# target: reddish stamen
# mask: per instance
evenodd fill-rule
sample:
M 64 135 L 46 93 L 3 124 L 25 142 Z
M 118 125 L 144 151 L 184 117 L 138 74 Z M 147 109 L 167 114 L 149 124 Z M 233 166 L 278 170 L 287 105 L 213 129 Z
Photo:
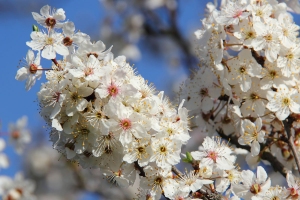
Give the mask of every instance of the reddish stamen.
M 31 64 L 29 68 L 30 73 L 35 74 L 37 72 L 38 68 L 39 67 L 35 64 Z
M 20 136 L 20 132 L 17 130 L 13 130 L 15 131 L 11 132 L 11 137 L 14 139 L 18 139 Z
M 131 122 L 130 119 L 124 119 L 120 121 L 120 125 L 122 128 L 122 129 L 126 130 L 130 129 L 132 125 L 131 126 Z
M 109 95 L 114 97 L 118 95 L 117 94 L 119 93 L 119 90 L 117 86 L 113 83 L 108 87 L 108 91 Z

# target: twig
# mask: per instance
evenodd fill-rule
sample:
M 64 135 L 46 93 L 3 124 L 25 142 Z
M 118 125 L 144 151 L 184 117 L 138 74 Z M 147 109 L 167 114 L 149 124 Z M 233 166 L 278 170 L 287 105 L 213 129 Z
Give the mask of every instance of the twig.
M 274 170 L 279 172 L 280 173 L 285 177 L 289 170 L 285 167 L 284 166 L 281 162 L 279 162 L 275 156 L 274 156 L 269 152 L 265 152 L 261 155 L 261 159 L 266 160 L 270 163 Z M 221 130 L 217 130 L 218 134 L 224 139 L 228 140 L 232 144 L 239 148 L 245 149 L 249 151 L 251 150 L 251 147 L 249 146 L 240 145 L 238 142 L 238 137 L 235 135 L 230 135 L 228 136 L 224 134 Z
M 51 59 L 51 61 L 60 69 L 58 70 L 62 70 L 61 66 L 60 65 L 57 61 L 55 57 L 54 59 Z
M 177 166 L 172 166 L 172 172 L 174 172 L 177 176 L 182 177 L 183 177 L 183 174 L 175 167 Z
M 293 153 L 293 154 L 295 161 L 296 164 L 299 172 L 300 172 L 300 162 L 298 153 L 294 143 L 294 138 L 291 132 L 291 130 L 292 124 L 294 120 L 290 117 L 287 118 L 287 119 L 283 121 L 284 127 L 285 130 L 287 134 L 289 147 L 290 147 Z

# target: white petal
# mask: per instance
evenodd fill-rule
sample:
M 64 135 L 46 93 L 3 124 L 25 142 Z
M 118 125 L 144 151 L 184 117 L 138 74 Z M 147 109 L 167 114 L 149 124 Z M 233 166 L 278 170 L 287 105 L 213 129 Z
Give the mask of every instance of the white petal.
M 22 81 L 26 79 L 28 77 L 29 73 L 28 69 L 24 67 L 20 68 L 17 72 L 17 73 L 15 77 L 16 80 Z
M 9 166 L 9 162 L 8 157 L 4 154 L 0 154 L 0 169 L 3 168 L 8 168 Z
M 5 148 L 6 144 L 4 140 L 5 139 L 0 138 L 0 151 L 1 151 Z
M 259 154 L 260 150 L 260 146 L 258 142 L 257 141 L 253 141 L 251 145 L 251 152 L 252 156 L 257 156 Z
M 62 131 L 63 129 L 61 125 L 57 119 L 53 119 L 52 122 L 52 127 L 59 131 Z
M 265 182 L 268 177 L 267 173 L 266 172 L 263 167 L 259 166 L 257 168 L 257 178 L 260 184 Z
M 62 44 L 55 44 L 54 46 L 54 50 L 59 54 L 63 56 L 69 55 L 69 51 L 67 47 Z
M 50 60 L 50 59 L 54 59 L 56 56 L 56 54 L 53 47 L 54 46 L 48 45 L 42 50 L 42 54 L 41 55 L 42 57 Z
M 40 10 L 41 15 L 47 17 L 49 16 L 50 10 L 50 6 L 48 5 L 44 5 L 46 6 L 43 6 Z

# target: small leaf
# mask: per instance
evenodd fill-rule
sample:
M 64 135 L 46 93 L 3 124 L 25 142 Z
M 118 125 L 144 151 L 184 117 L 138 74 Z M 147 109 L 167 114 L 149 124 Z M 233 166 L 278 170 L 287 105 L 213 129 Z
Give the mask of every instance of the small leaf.
M 190 152 L 186 152 L 186 157 L 189 161 L 190 160 L 191 163 L 193 160 L 193 158 Z
M 186 158 L 183 158 L 182 161 L 188 163 L 192 163 L 193 161 L 193 159 L 190 152 L 186 152 Z
M 34 25 L 32 27 L 33 31 L 39 32 L 39 30 L 38 26 Z

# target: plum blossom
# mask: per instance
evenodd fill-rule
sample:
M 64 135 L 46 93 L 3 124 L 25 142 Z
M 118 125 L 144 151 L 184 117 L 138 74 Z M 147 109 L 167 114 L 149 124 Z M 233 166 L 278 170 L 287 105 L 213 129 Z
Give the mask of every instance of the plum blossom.
M 22 81 L 27 79 L 26 83 L 25 88 L 27 91 L 31 89 L 31 87 L 35 84 L 36 80 L 38 80 L 41 78 L 42 74 L 42 68 L 40 65 L 40 52 L 37 53 L 36 57 L 36 59 L 32 50 L 28 50 L 26 57 L 26 62 L 27 62 L 26 66 L 23 67 L 18 70 L 16 75 L 15 78 L 17 80 Z
M 4 140 L 5 139 L 0 138 L 0 169 L 5 168 L 7 168 L 9 165 L 9 161 L 7 156 L 5 156 L 7 155 L 1 152 L 2 150 L 3 152 L 4 147 L 5 149 L 6 144 Z
M 202 146 L 199 147 L 199 151 L 197 151 L 191 152 L 191 154 L 195 160 L 199 160 L 201 166 L 207 166 L 205 165 L 214 166 L 216 169 L 229 170 L 234 168 L 234 164 L 236 157 L 232 154 L 232 150 L 223 142 L 222 142 L 220 138 L 214 138 L 206 137 L 203 142 Z
M 261 130 L 262 126 L 262 120 L 261 118 L 257 118 L 254 124 L 250 120 L 246 119 L 242 121 L 242 129 L 241 136 L 238 141 L 240 144 L 245 145 L 247 145 L 246 144 L 251 146 L 251 152 L 252 156 L 255 156 L 259 154 L 260 150 L 260 143 L 264 142 L 265 131 Z
M 9 124 L 9 133 L 10 139 L 9 137 L 9 142 L 14 146 L 15 150 L 18 154 L 22 154 L 26 146 L 31 140 L 31 134 L 29 130 L 27 128 L 27 116 L 23 116 L 22 118 L 18 119 L 16 123 L 14 125 L 13 123 Z
M 40 10 L 41 15 L 35 12 L 32 12 L 32 15 L 35 20 L 41 25 L 47 28 L 61 28 L 63 24 L 61 21 L 65 20 L 66 16 L 65 15 L 65 11 L 61 8 L 60 8 L 56 10 L 55 9 L 51 10 L 51 7 L 48 5 L 44 5 Z
M 34 31 L 33 31 L 30 36 L 32 40 L 28 42 L 26 42 L 27 46 L 31 47 L 34 50 L 41 51 L 41 55 L 42 57 L 50 60 L 56 58 L 56 53 L 65 56 L 69 54 L 69 50 L 68 49 L 62 42 L 63 38 L 64 38 L 62 34 L 60 33 L 55 32 L 51 32 L 49 35 L 45 33 Z
M 291 112 L 296 113 L 300 113 L 300 95 L 297 91 L 296 89 L 292 88 L 289 89 L 286 85 L 282 84 L 281 84 L 277 90 L 277 92 L 272 91 L 268 91 L 267 95 L 268 103 L 266 106 L 270 111 L 275 112 L 277 118 L 281 120 L 285 119 L 289 116 Z
M 243 170 L 241 173 L 241 183 L 237 184 L 233 184 L 233 188 L 232 188 L 235 194 L 245 199 L 258 200 L 263 200 L 265 194 L 270 187 L 271 185 L 271 181 L 263 167 L 259 166 L 258 165 L 256 176 L 255 175 L 252 171 L 248 170 Z

